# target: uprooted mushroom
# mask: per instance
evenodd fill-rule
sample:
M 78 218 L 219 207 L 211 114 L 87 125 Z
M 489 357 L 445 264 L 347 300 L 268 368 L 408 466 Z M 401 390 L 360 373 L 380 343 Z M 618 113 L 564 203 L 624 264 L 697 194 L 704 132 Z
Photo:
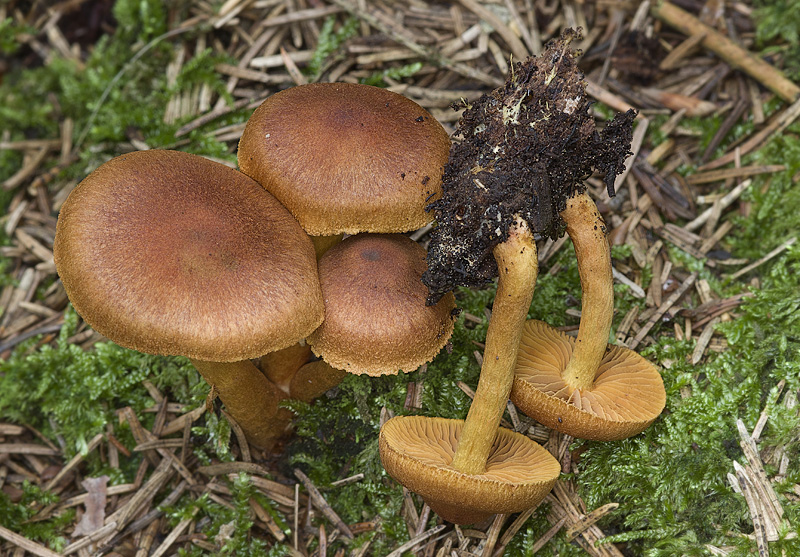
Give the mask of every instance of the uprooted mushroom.
M 429 270 L 423 278 L 430 290 L 429 303 L 458 285 L 481 287 L 498 275 L 498 287 L 489 324 L 482 369 L 475 397 L 465 422 L 441 441 L 446 447 L 437 449 L 428 441 L 429 453 L 442 453 L 441 466 L 475 482 L 489 474 L 502 447 L 499 423 L 514 379 L 514 365 L 535 282 L 538 265 L 533 233 L 554 238 L 571 226 L 604 239 L 604 231 L 596 220 L 583 224 L 572 224 L 571 207 L 591 203 L 581 182 L 595 170 L 603 172 L 610 196 L 614 194 L 614 178 L 623 171 L 630 146 L 633 111 L 616 116 L 599 134 L 588 111 L 591 101 L 568 46 L 579 34 L 568 29 L 558 41 L 551 42 L 540 56 L 514 65 L 504 85 L 466 107 L 458 129 L 461 140 L 452 147 L 443 182 L 443 197 L 432 205 L 438 222 L 429 247 Z M 510 512 L 531 506 L 532 498 L 521 497 L 515 502 L 492 506 L 468 497 L 456 500 L 443 483 L 423 483 L 420 493 L 436 511 L 440 496 L 450 497 L 443 506 L 446 520 L 463 521 L 466 507 L 472 508 L 478 517 L 497 512 Z M 399 470 L 394 463 L 399 453 L 420 469 L 419 459 L 402 446 L 418 434 L 406 433 L 398 437 L 394 418 L 385 424 L 381 437 L 382 456 L 389 472 L 412 490 L 419 486 L 415 474 Z M 539 478 L 543 486 L 553 486 L 559 467 L 542 466 L 554 475 Z M 592 358 L 596 358 L 598 331 L 587 344 Z M 416 429 L 428 430 L 434 425 L 416 425 Z M 542 498 L 550 488 L 538 490 Z M 609 259 L 607 249 L 599 259 Z M 455 506 L 460 512 L 448 514 Z M 588 299 L 597 295 L 587 291 Z

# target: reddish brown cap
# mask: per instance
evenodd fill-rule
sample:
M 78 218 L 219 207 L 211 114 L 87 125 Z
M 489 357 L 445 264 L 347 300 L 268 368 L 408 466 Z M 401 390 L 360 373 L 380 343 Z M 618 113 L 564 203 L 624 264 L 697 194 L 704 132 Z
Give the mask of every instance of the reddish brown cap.
M 544 425 L 577 438 L 605 441 L 620 440 L 639 433 L 651 424 L 664 408 L 666 395 L 660 374 L 652 364 L 633 351 L 619 346 L 609 345 L 597 371 L 592 389 L 573 389 L 564 382 L 562 375 L 575 345 L 574 339 L 541 321 L 529 320 L 525 324 L 516 363 L 515 378 L 510 398 L 518 408 Z
M 153 354 L 182 355 L 201 360 L 224 362 L 251 358 L 293 344 L 313 330 L 322 320 L 323 308 L 312 243 L 297 222 L 276 199 L 244 174 L 199 156 L 173 151 L 146 151 L 120 156 L 102 165 L 78 185 L 61 208 L 54 247 L 55 263 L 68 295 L 78 313 L 99 332 L 123 346 Z
M 419 494 L 434 511 L 444 519 L 459 524 L 471 524 L 482 520 L 493 514 L 519 512 L 535 507 L 551 490 L 560 473 L 561 466 L 551 454 L 529 438 L 504 428 L 499 428 L 483 474 L 467 475 L 450 467 L 465 420 L 455 420 L 417 416 L 404 416 L 391 418 L 381 428 L 379 446 L 382 463 L 389 474 L 408 489 Z
M 315 236 L 364 232 L 401 232 L 417 229 L 433 219 L 423 208 L 440 195 L 443 168 L 448 159 L 450 140 L 445 130 L 426 110 L 406 97 L 381 88 L 350 83 L 319 83 L 294 87 L 271 96 L 256 110 L 248 122 L 239 144 L 238 160 L 241 170 L 262 184 L 288 208 L 308 233 Z
M 435 306 L 426 306 L 427 290 L 420 279 L 427 266 L 425 249 L 404 235 L 360 234 L 348 238 L 328 251 L 319 261 L 319 273 L 325 305 L 325 321 L 307 339 L 314 352 L 334 367 L 354 373 L 377 375 L 413 370 L 434 358 L 452 334 L 453 320 L 451 313 L 455 306 L 453 294 L 443 297 Z

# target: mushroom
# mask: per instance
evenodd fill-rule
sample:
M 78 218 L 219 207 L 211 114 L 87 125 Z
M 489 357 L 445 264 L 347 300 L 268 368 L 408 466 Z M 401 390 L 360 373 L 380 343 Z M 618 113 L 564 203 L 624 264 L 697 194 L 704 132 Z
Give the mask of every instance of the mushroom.
M 290 88 L 271 96 L 260 105 L 248 121 L 239 143 L 238 158 L 240 169 L 260 183 L 283 203 L 312 237 L 320 252 L 335 244 L 343 235 L 364 232 L 392 233 L 414 230 L 430 222 L 431 218 L 425 210 L 426 204 L 440 195 L 442 171 L 448 156 L 450 140 L 442 125 L 418 104 L 394 92 L 367 85 L 344 83 L 316 83 Z
M 443 519 L 458 523 L 472 523 L 494 513 L 518 512 L 534 506 L 550 491 L 560 472 L 560 465 L 551 455 L 532 440 L 499 427 L 513 379 L 513 369 L 522 328 L 532 297 L 538 270 L 536 245 L 526 221 L 518 218 L 508 233 L 508 239 L 493 248 L 500 275 L 487 335 L 482 368 L 476 393 L 466 419 L 449 421 L 446 426 L 435 418 L 417 417 L 413 419 L 395 417 L 386 422 L 381 429 L 379 445 L 383 464 L 389 474 L 409 488 L 419 493 Z
M 543 448 L 523 435 L 503 428 L 498 428 L 484 472 L 477 475 L 463 474 L 450 465 L 464 426 L 463 420 L 456 420 L 418 416 L 397 416 L 387 421 L 381 429 L 379 445 L 382 462 L 388 473 L 406 487 L 422 496 L 433 511 L 446 520 L 459 524 L 471 524 L 480 522 L 495 513 L 511 513 L 535 507 L 550 491 L 560 471 L 559 463 Z
M 322 256 L 319 261 L 319 275 L 325 306 L 325 320 L 307 339 L 314 352 L 335 368 L 358 374 L 380 375 L 413 370 L 433 359 L 451 336 L 453 328 L 452 310 L 456 307 L 452 292 L 433 306 L 425 305 L 427 290 L 420 279 L 426 268 L 424 248 L 407 237 L 399 234 L 359 234 L 347 238 Z
M 559 40 L 549 43 L 542 55 L 514 65 L 504 85 L 466 106 L 456 133 L 463 139 L 454 145 L 444 172 L 442 198 L 432 204 L 438 222 L 429 245 L 428 270 L 422 278 L 430 290 L 428 302 L 433 303 L 456 286 L 482 286 L 497 275 L 498 285 L 488 329 L 482 369 L 476 393 L 460 435 L 455 434 L 444 442 L 456 446 L 451 461 L 444 464 L 475 481 L 487 471 L 500 430 L 498 426 L 512 386 L 514 365 L 537 274 L 537 259 L 533 233 L 556 238 L 565 224 L 559 214 L 566 209 L 568 199 L 583 191 L 581 181 L 595 169 L 604 171 L 606 183 L 612 195 L 615 176 L 622 171 L 630 146 L 633 112 L 613 118 L 599 134 L 588 111 L 591 101 L 586 96 L 582 73 L 578 71 L 567 45 L 579 35 L 568 29 Z M 558 464 L 552 460 L 540 496 L 557 480 Z M 456 503 L 463 508 L 475 506 L 480 495 L 471 495 Z M 383 444 L 408 452 L 409 442 L 395 442 L 387 438 Z M 520 498 L 515 510 L 523 510 L 532 500 Z M 506 510 L 480 509 L 483 513 L 510 512 Z M 436 490 L 447 490 L 446 480 Z
M 588 388 L 575 388 L 566 383 L 564 371 L 574 353 L 576 340 L 539 320 L 529 320 L 525 324 L 515 370 L 515 378 L 511 398 L 518 408 L 544 425 L 578 438 L 602 441 L 615 441 L 635 435 L 647 428 L 661 412 L 665 404 L 665 393 L 661 376 L 652 364 L 632 350 L 619 346 L 609 345 L 593 374 L 593 384 Z
M 577 339 L 570 339 L 540 321 L 526 324 L 523 343 L 518 356 L 515 379 L 510 398 L 518 408 L 544 425 L 576 437 L 595 440 L 618 440 L 637 434 L 649 426 L 662 411 L 667 399 L 662 380 L 655 367 L 633 351 L 608 344 L 613 312 L 613 288 L 611 259 L 605 224 L 591 198 L 583 192 L 570 199 L 561 215 L 567 225 L 567 232 L 574 243 L 583 293 L 581 318 Z
M 78 185 L 61 208 L 53 251 L 56 267 L 74 308 L 94 329 L 122 346 L 153 354 L 188 356 L 208 382 L 216 387 L 223 402 L 255 446 L 269 446 L 274 436 L 270 420 L 284 395 L 248 360 L 296 343 L 319 325 L 324 314 L 313 246 L 294 218 L 275 198 L 247 176 L 218 163 L 188 153 L 155 150 L 122 155 L 100 166 Z

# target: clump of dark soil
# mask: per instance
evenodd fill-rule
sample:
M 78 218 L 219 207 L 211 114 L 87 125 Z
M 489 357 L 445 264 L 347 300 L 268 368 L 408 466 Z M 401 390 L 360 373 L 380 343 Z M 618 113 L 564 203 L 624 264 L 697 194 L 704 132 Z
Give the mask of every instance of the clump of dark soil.
M 428 207 L 435 212 L 438 225 L 433 232 L 428 254 L 428 270 L 422 277 L 429 290 L 428 304 L 436 303 L 444 293 L 458 286 L 481 287 L 498 274 L 492 253 L 495 246 L 506 239 L 509 225 L 519 216 L 527 221 L 532 230 L 540 235 L 555 238 L 562 234 L 565 225 L 558 214 L 565 208 L 567 199 L 585 189 L 582 182 L 595 171 L 604 172 L 609 194 L 613 196 L 614 178 L 624 170 L 624 162 L 629 153 L 634 112 L 619 114 L 599 133 L 588 110 L 593 101 L 586 95 L 584 77 L 578 69 L 568 44 L 579 37 L 579 31 L 566 30 L 558 40 L 550 42 L 541 55 L 513 65 L 505 85 L 483 96 L 472 105 L 467 105 L 457 129 L 461 140 L 453 145 L 443 178 L 443 196 Z

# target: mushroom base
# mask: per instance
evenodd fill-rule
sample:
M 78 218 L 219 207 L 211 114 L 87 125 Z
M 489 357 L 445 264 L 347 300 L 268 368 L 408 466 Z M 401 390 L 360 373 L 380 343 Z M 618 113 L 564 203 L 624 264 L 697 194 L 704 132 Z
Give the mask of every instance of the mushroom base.
M 406 487 L 422 496 L 431 508 L 445 520 L 459 524 L 471 524 L 482 520 L 493 514 L 520 512 L 537 506 L 552 488 L 560 472 L 560 465 L 552 455 L 532 440 L 522 435 L 499 427 L 484 474 L 470 475 L 456 471 L 450 466 L 465 421 L 417 416 L 402 416 L 387 421 L 381 429 L 379 444 L 382 463 L 389 474 Z
M 593 385 L 588 389 L 575 389 L 567 385 L 562 376 L 575 346 L 575 340 L 541 321 L 529 320 L 525 326 L 516 365 L 514 384 L 510 397 L 513 403 L 526 414 L 548 427 L 577 438 L 602 441 L 615 441 L 636 435 L 648 427 L 658 416 L 665 406 L 666 394 L 660 374 L 652 364 L 633 351 L 610 344 L 596 372 Z

